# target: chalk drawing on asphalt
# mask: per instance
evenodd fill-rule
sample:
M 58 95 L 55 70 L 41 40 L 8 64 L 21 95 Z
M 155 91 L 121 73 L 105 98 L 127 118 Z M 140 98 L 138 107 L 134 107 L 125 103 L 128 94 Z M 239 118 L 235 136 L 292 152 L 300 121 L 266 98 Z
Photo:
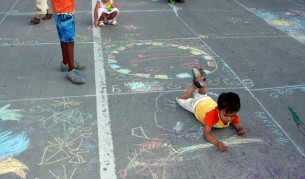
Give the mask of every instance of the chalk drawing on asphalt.
M 5 131 L 0 133 L 0 160 L 6 157 L 12 157 L 17 155 L 21 153 L 26 150 L 29 146 L 30 141 L 25 132 L 15 133 L 14 133 L 10 131 Z
M 84 127 L 85 122 L 92 118 L 92 115 L 88 113 L 83 113 L 77 109 L 69 109 L 61 112 L 56 112 L 52 115 L 40 121 L 44 122 L 43 123 L 43 127 L 52 133 L 52 131 L 57 131 L 60 127 L 61 131 L 63 131 L 65 135 L 71 134 Z
M 22 178 L 26 178 L 26 174 L 25 170 L 29 170 L 29 168 L 24 164 L 18 160 L 13 158 L 8 157 L 0 161 L 0 175 L 11 173 L 15 173 L 17 175 Z
M 297 126 L 297 127 L 302 135 L 305 137 L 305 125 L 302 121 L 297 113 L 290 107 L 288 107 L 289 110 L 292 116 L 293 120 Z
M 138 126 L 140 127 L 132 128 L 132 135 L 140 138 L 144 138 L 149 139 L 145 133 L 142 127 L 143 126 Z
M 71 107 L 69 106 L 78 106 L 83 102 L 81 102 L 74 100 L 70 100 L 70 98 L 64 98 L 60 101 L 58 100 L 54 100 L 54 104 L 53 102 L 52 106 L 57 107 L 63 107 L 64 109 L 69 108 Z
M 0 175 L 10 173 L 14 173 L 22 178 L 26 178 L 26 172 L 23 170 L 29 170 L 29 168 L 24 164 L 18 160 L 12 157 L 16 156 L 20 154 L 26 150 L 29 146 L 30 141 L 27 136 L 25 132 L 15 133 L 14 133 L 10 131 L 5 131 L 0 133 Z
M 268 90 L 269 95 L 274 99 L 276 99 L 283 96 L 291 95 L 298 92 L 305 92 L 305 86 L 293 86 L 289 87 L 281 87 L 269 89 Z
M 83 148 L 83 144 L 86 138 L 90 137 L 92 134 L 92 132 L 88 133 L 84 133 L 80 135 L 74 139 L 70 141 L 66 141 L 60 138 L 54 138 L 54 142 L 48 141 L 48 144 L 44 150 L 42 156 L 41 161 L 38 165 L 43 165 L 56 163 L 60 161 L 66 160 L 70 163 L 78 164 L 85 163 L 86 161 L 82 155 L 82 154 L 91 152 L 88 150 L 90 149 Z
M 161 178 L 165 176 L 164 172 L 172 170 L 172 166 L 180 166 L 186 164 L 186 162 L 198 159 L 203 160 L 203 156 L 207 155 L 206 150 L 215 147 L 209 143 L 194 145 L 193 146 L 179 147 L 174 146 L 171 142 L 166 142 L 162 140 L 153 139 L 155 140 L 150 140 L 141 144 L 136 144 L 134 145 L 140 148 L 135 148 L 131 156 L 128 156 L 129 161 L 127 165 L 124 169 L 120 170 L 119 169 L 120 177 L 124 179 L 132 177 L 149 176 L 156 178 Z M 239 137 L 235 135 L 228 139 L 223 142 L 227 143 L 230 146 L 236 145 L 256 143 L 265 143 L 260 139 L 252 138 L 244 139 Z M 175 173 L 169 172 L 167 178 L 172 178 Z
M 305 12 L 300 10 L 295 10 L 291 9 L 284 11 L 271 11 L 263 9 L 260 9 L 250 8 L 251 11 L 271 25 L 282 31 L 297 40 L 304 44 L 305 44 L 305 21 L 304 16 L 305 18 Z
M 7 105 L 6 105 L 0 108 L 0 119 L 5 120 L 20 120 L 23 116 L 23 115 L 19 113 L 23 111 L 22 110 L 16 109 L 9 109 L 11 105 L 9 104 Z
M 63 175 L 58 174 L 57 176 L 53 171 L 49 170 L 49 173 L 56 179 L 61 179 L 61 175 L 62 176 L 64 176 L 62 179 L 72 179 L 76 171 L 76 168 L 74 168 L 70 176 L 68 176 L 68 173 L 65 165 L 63 165 Z
M 120 46 L 116 48 L 107 55 L 107 61 L 111 69 L 119 73 L 126 75 L 130 75 L 137 76 L 145 78 L 166 79 L 192 78 L 192 75 L 189 73 L 191 69 L 195 64 L 199 63 L 203 65 L 207 74 L 214 72 L 217 68 L 217 64 L 215 61 L 214 57 L 209 54 L 205 51 L 191 46 L 185 46 L 169 42 L 148 41 L 144 42 L 139 42 L 127 44 Z M 128 55 L 129 60 L 125 54 L 132 51 L 138 52 L 134 56 Z M 168 61 L 167 65 L 160 65 L 159 63 L 165 64 L 164 60 Z M 145 53 L 145 51 L 149 51 L 149 54 Z M 186 73 L 184 69 L 188 69 Z

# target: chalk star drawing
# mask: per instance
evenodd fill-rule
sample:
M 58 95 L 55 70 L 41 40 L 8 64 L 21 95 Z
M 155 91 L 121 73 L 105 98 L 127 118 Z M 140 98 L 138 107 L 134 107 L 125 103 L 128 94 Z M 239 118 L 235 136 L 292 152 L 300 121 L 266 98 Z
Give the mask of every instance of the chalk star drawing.
M 7 104 L 9 105 L 6 105 L 1 108 L 0 109 L 0 119 L 5 120 L 19 120 L 24 116 L 19 113 L 19 112 L 23 110 L 13 109 L 7 109 L 9 108 L 11 104 Z
M 72 179 L 75 173 L 76 169 L 75 167 L 70 177 L 69 178 L 67 177 L 67 173 L 65 165 L 63 165 L 64 177 L 63 179 L 68 179 Z M 55 175 L 50 169 L 49 172 L 50 173 L 57 179 L 60 179 L 60 176 Z
M 63 107 L 65 108 L 63 109 L 70 108 L 70 106 L 77 106 L 81 104 L 83 102 L 74 101 L 76 100 L 71 100 L 68 98 L 69 99 L 64 98 L 63 99 L 62 101 L 54 100 L 55 103 L 51 105 L 53 106 L 58 107 L 64 106 Z
M 63 160 L 69 159 L 69 161 L 67 162 L 78 164 L 84 163 L 86 162 L 84 158 L 79 154 L 85 153 L 89 153 L 89 149 L 83 149 L 81 148 L 85 138 L 87 138 L 91 136 L 92 132 L 90 133 L 84 133 L 79 136 L 70 142 L 65 141 L 60 138 L 55 138 L 55 142 L 52 142 L 48 141 L 48 145 L 44 150 L 43 155 L 41 161 L 39 165 L 43 165 L 56 163 Z
M 22 178 L 26 178 L 26 174 L 25 170 L 29 170 L 29 168 L 24 164 L 16 159 L 8 157 L 3 160 L 0 161 L 0 174 L 14 173 Z

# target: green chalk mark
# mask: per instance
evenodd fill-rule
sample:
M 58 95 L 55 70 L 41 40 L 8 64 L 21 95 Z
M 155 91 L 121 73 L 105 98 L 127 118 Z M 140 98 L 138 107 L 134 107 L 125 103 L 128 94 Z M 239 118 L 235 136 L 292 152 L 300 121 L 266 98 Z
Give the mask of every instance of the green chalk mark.
M 296 124 L 297 125 L 303 124 L 302 123 L 302 121 L 301 120 L 295 111 L 290 107 L 288 107 L 289 111 L 290 111 L 294 121 Z
M 0 119 L 5 120 L 19 120 L 24 116 L 19 113 L 20 111 L 21 113 L 21 110 L 15 109 L 9 109 L 10 105 L 9 103 L 8 105 L 6 105 L 0 108 Z

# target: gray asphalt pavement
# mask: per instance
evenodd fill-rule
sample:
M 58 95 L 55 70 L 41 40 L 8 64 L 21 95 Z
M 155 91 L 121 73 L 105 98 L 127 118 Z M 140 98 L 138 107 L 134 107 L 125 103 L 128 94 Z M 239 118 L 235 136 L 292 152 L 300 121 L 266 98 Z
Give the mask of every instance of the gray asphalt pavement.
M 249 178 L 282 178 L 305 179 L 305 70 L 305 0 L 187 0 L 183 3 L 168 4 L 166 0 L 116 0 L 120 13 L 117 26 L 108 25 L 101 29 L 92 27 L 92 11 L 96 1 L 77 1 L 76 14 L 77 40 L 75 44 L 75 59 L 87 65 L 83 72 L 87 82 L 83 85 L 72 84 L 60 70 L 61 53 L 54 20 L 43 21 L 34 27 L 27 21 L 35 15 L 35 1 L 0 0 L 0 143 L 0 178 L 11 179 L 19 178 L 40 179 L 65 179 L 92 178 L 109 179 L 118 178 L 127 179 L 144 178 L 148 179 Z M 213 134 L 229 146 L 229 151 L 221 152 L 202 138 L 203 125 L 193 115 L 182 109 L 174 101 L 191 83 L 191 67 L 197 63 L 202 64 L 207 72 L 208 95 L 216 100 L 220 92 L 231 91 L 240 94 L 242 106 L 239 114 L 243 125 L 249 132 L 243 136 L 237 136 L 233 128 L 213 130 Z

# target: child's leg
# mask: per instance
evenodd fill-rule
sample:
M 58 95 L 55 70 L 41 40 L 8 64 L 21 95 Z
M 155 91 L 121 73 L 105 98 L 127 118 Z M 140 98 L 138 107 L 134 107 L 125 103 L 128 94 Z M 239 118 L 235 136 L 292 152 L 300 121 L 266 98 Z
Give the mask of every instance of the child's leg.
M 104 21 L 106 18 L 106 14 L 105 13 L 100 11 L 101 8 L 100 7 L 99 12 L 100 12 L 102 13 L 98 15 L 100 16 L 98 19 L 98 26 L 103 27 L 105 26 Z
M 196 89 L 196 87 L 192 84 L 185 92 L 181 94 L 179 98 L 183 99 L 187 99 L 192 97 L 193 94 Z
M 68 62 L 67 56 L 66 43 L 64 42 L 60 42 L 62 54 L 63 62 L 63 64 L 67 64 Z
M 117 18 L 118 12 L 116 11 L 112 12 L 114 13 L 108 14 L 110 15 L 106 18 L 111 21 L 111 20 L 115 20 L 116 16 Z
M 67 55 L 69 56 L 67 56 L 69 67 L 69 71 L 74 69 L 75 68 L 74 65 L 74 43 L 72 42 L 68 42 L 67 45 L 66 49 L 67 51 Z
M 198 93 L 204 95 L 206 94 L 206 85 L 203 87 L 199 88 L 199 89 Z
M 102 22 L 106 19 L 106 15 L 103 11 L 100 16 L 99 21 L 103 21 Z
M 63 63 L 66 64 L 68 63 L 69 67 L 69 71 L 73 70 L 75 68 L 74 65 L 74 43 L 72 42 L 61 42 L 61 46 L 63 59 Z
M 194 100 L 193 98 L 183 99 L 180 98 L 176 99 L 176 100 L 179 105 L 180 106 L 184 109 L 192 113 L 194 113 L 194 109 L 193 104 L 194 104 L 193 100 Z

